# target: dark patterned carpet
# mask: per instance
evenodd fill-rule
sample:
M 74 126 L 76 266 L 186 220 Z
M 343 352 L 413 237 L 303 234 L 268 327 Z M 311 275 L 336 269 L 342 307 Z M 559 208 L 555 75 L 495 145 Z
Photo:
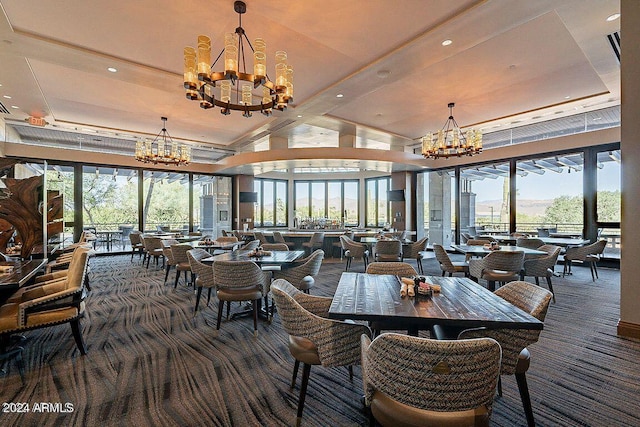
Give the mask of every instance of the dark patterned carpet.
M 87 357 L 79 354 L 67 325 L 29 332 L 25 348 L 26 384 L 22 386 L 15 364 L 10 362 L 8 374 L 0 379 L 0 394 L 4 409 L 0 414 L 0 425 L 19 426 L 279 426 L 294 425 L 298 390 L 288 389 L 293 362 L 286 346 L 286 338 L 277 316 L 272 324 L 260 322 L 258 337 L 254 337 L 252 322 L 249 318 L 224 321 L 218 335 L 215 330 L 216 304 L 213 300 L 194 317 L 195 294 L 186 286 L 163 285 L 164 273 L 159 269 L 145 269 L 125 256 L 105 256 L 92 259 L 92 289 L 87 300 L 87 315 L 82 324 L 88 350 Z M 531 347 L 532 363 L 528 376 L 536 421 L 539 426 L 640 426 L 640 369 L 640 341 L 616 337 L 616 324 L 619 314 L 619 271 L 600 269 L 600 279 L 592 283 L 588 268 L 574 267 L 574 276 L 554 279 L 557 303 L 551 305 L 540 341 Z M 313 367 L 303 418 L 303 426 L 358 426 L 367 424 L 360 401 L 362 390 L 359 368 L 351 383 L 346 368 Z M 504 396 L 496 398 L 492 420 L 494 426 L 526 425 L 514 377 L 504 377 Z M 331 296 L 343 269 L 338 260 L 328 259 L 323 266 L 313 294 Z M 73 412 L 34 413 L 40 402 L 73 404 Z M 30 404 L 31 413 L 15 413 L 6 402 Z M 433 259 L 425 263 L 426 273 L 438 274 L 438 267 Z M 362 264 L 354 262 L 354 270 L 362 272 Z

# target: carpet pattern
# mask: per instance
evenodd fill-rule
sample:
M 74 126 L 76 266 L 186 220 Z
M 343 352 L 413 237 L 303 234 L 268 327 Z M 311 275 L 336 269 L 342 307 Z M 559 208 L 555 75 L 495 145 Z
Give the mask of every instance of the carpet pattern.
M 8 364 L 9 373 L 0 379 L 0 394 L 4 409 L 0 414 L 0 425 L 43 426 L 77 425 L 90 426 L 294 426 L 300 379 L 295 390 L 289 388 L 293 362 L 287 348 L 287 338 L 276 315 L 273 323 L 259 322 L 259 334 L 255 338 L 250 317 L 224 321 L 218 334 L 215 329 L 217 304 L 214 297 L 207 308 L 204 293 L 198 314 L 194 316 L 195 292 L 183 282 L 174 290 L 171 273 L 165 286 L 163 270 L 151 266 L 147 270 L 127 255 L 95 257 L 91 265 L 91 286 L 82 327 L 89 354 L 83 357 L 77 350 L 68 325 L 28 332 L 24 353 L 26 376 L 23 387 L 14 362 Z M 575 266 L 573 276 L 553 279 L 557 302 L 550 307 L 540 341 L 530 347 L 532 363 L 527 375 L 537 426 L 640 426 L 640 409 L 636 401 L 640 393 L 640 341 L 615 336 L 619 312 L 619 270 L 599 269 L 600 279 L 592 283 L 588 268 Z M 346 368 L 313 367 L 303 417 L 304 426 L 368 426 L 360 401 L 362 386 L 359 367 L 352 382 Z M 492 418 L 493 426 L 517 426 L 526 424 L 514 377 L 503 377 L 503 396 L 495 399 Z M 324 263 L 312 293 L 331 297 L 345 265 L 330 257 Z M 39 402 L 73 403 L 73 412 L 62 411 L 15 413 L 5 403 L 26 402 L 33 410 Z M 435 260 L 425 260 L 425 274 L 440 274 Z M 355 262 L 351 271 L 363 271 L 362 263 Z

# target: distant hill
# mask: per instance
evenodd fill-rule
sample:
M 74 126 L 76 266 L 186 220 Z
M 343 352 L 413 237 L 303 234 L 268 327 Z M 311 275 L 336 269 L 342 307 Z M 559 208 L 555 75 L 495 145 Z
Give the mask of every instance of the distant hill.
M 544 215 L 546 208 L 552 204 L 553 200 L 549 199 L 545 200 L 518 200 L 518 213 L 534 216 L 540 216 Z M 502 204 L 502 200 L 484 200 L 482 201 L 476 201 L 476 215 L 481 216 L 487 216 L 491 215 L 491 207 L 493 207 L 494 215 L 499 215 L 500 209 Z

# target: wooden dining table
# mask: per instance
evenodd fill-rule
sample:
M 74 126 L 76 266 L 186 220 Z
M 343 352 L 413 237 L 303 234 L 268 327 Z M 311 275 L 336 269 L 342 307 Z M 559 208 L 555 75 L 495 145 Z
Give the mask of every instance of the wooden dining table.
M 0 262 L 0 265 L 6 267 L 10 267 L 12 271 L 4 273 L 0 273 L 0 302 L 4 302 L 9 296 L 21 287 L 25 285 L 47 264 L 48 260 L 46 259 L 40 259 L 21 261 Z
M 469 279 L 462 277 L 446 277 L 426 276 L 428 283 L 440 285 L 441 291 L 430 296 L 404 297 L 400 296 L 401 282 L 397 276 L 344 272 L 340 279 L 329 310 L 329 317 L 335 319 L 364 320 L 376 325 L 376 329 L 406 330 L 412 335 L 417 335 L 419 329 L 429 329 L 435 325 L 449 326 L 463 329 L 479 327 L 517 329 L 542 329 L 544 323 Z
M 535 249 L 532 249 L 524 247 L 501 245 L 500 244 L 499 249 L 492 250 L 485 246 L 475 245 L 451 245 L 451 248 L 461 253 L 468 255 L 479 257 L 483 257 L 492 251 L 513 252 L 524 252 L 526 258 L 549 255 L 546 252 Z
M 218 261 L 252 261 L 259 265 L 265 264 L 285 266 L 294 262 L 304 256 L 305 252 L 302 250 L 280 251 L 269 251 L 267 255 L 259 256 L 261 257 L 252 256 L 253 250 L 236 250 L 209 257 L 203 259 L 202 262 L 207 263 L 212 263 Z

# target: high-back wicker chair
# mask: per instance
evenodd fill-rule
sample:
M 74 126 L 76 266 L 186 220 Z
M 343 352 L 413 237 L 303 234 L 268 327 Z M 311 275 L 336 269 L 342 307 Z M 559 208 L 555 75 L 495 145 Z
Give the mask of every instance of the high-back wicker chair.
M 343 254 L 346 260 L 346 265 L 345 270 L 348 271 L 351 265 L 353 258 L 362 257 L 364 264 L 365 270 L 368 263 L 369 251 L 367 245 L 363 243 L 353 241 L 352 239 L 345 235 L 342 235 L 339 237 L 342 244 Z
M 175 239 L 162 239 L 160 243 L 161 243 L 162 253 L 164 258 L 163 261 L 166 270 L 165 275 L 164 283 L 166 283 L 171 267 L 175 266 L 176 264 L 171 247 L 174 244 L 178 244 L 178 241 Z
M 500 372 L 501 350 L 499 343 L 490 338 L 444 341 L 415 337 L 394 333 L 383 333 L 372 341 L 366 336 L 361 337 L 362 369 L 366 406 L 370 407 L 370 424 L 373 425 L 373 417 L 384 426 L 398 425 L 407 426 L 437 426 L 442 425 L 489 426 L 493 399 Z
M 142 238 L 141 240 L 142 233 L 138 231 L 133 231 L 129 234 L 129 238 L 132 250 L 131 257 L 131 261 L 133 261 L 133 257 L 136 251 L 137 252 L 138 252 L 140 258 L 143 254 L 143 249 Z
M 457 338 L 463 339 L 467 338 L 490 337 L 499 342 L 502 349 L 501 375 L 515 375 L 526 416 L 528 426 L 534 426 L 535 424 L 526 379 L 526 373 L 530 364 L 530 355 L 527 346 L 537 342 L 541 331 L 537 330 L 511 329 L 487 329 L 479 328 L 462 331 Z M 552 296 L 551 292 L 533 284 L 522 281 L 513 281 L 498 289 L 495 293 L 497 295 L 541 321 L 544 321 Z M 501 386 L 499 382 L 498 393 L 502 394 Z
M 315 278 L 319 273 L 324 256 L 324 250 L 318 249 L 312 253 L 309 257 L 299 261 L 297 266 L 273 272 L 274 279 L 284 279 L 303 292 L 308 293 L 315 282 Z
M 428 238 L 426 236 L 421 239 L 413 243 L 404 246 L 402 250 L 402 260 L 409 258 L 416 259 L 416 261 L 420 274 L 423 274 L 423 270 L 422 261 L 427 255 L 427 250 Z
M 470 260 L 469 265 L 469 273 L 471 277 L 478 279 L 483 279 L 487 281 L 489 290 L 494 291 L 496 282 L 504 283 L 519 279 L 520 271 L 522 269 L 524 258 L 524 252 L 518 251 L 509 252 L 507 251 L 492 251 L 483 258 Z
M 566 274 L 571 274 L 572 261 L 579 261 L 589 264 L 593 282 L 598 276 L 596 265 L 603 253 L 607 243 L 607 240 L 600 240 L 589 245 L 577 247 L 568 247 L 564 255 L 564 267 L 563 276 Z
M 263 296 L 267 294 L 271 276 L 270 272 L 263 272 L 258 265 L 252 261 L 217 261 L 213 264 L 214 276 L 214 280 L 216 287 L 216 292 L 219 302 L 217 324 L 216 329 L 219 330 L 222 318 L 222 313 L 225 301 L 227 304 L 227 319 L 229 318 L 230 306 L 231 302 L 236 301 L 253 301 L 254 334 L 257 335 L 257 322 L 258 310 Z
M 521 247 L 532 249 L 536 249 L 544 245 L 545 243 L 541 239 L 537 238 L 518 237 L 516 240 L 516 246 Z
M 373 262 L 368 265 L 366 269 L 366 273 L 371 274 L 388 274 L 395 275 L 403 277 L 408 277 L 417 276 L 418 273 L 416 271 L 410 264 L 403 262 Z
M 547 255 L 545 256 L 528 259 L 524 261 L 520 276 L 520 280 L 524 280 L 526 276 L 534 277 L 536 285 L 539 285 L 539 278 L 542 277 L 546 278 L 547 284 L 549 289 L 553 295 L 553 302 L 555 302 L 555 295 L 552 284 L 551 278 L 554 274 L 554 268 L 562 248 L 558 246 L 550 245 L 543 245 L 537 248 L 539 250 L 547 253 Z
M 254 238 L 255 240 L 259 240 L 261 245 L 269 243 L 269 242 L 262 232 L 258 231 L 254 231 L 253 234 L 254 234 Z
M 375 245 L 375 260 L 382 262 L 400 262 L 402 259 L 402 243 L 398 240 L 379 240 Z
M 163 255 L 163 248 L 162 241 L 159 237 L 145 236 L 143 240 L 144 245 L 146 253 L 147 261 L 146 267 L 148 268 L 151 257 L 153 257 L 157 266 L 159 258 Z
M 171 244 L 171 251 L 173 255 L 174 260 L 176 269 L 176 275 L 174 284 L 174 288 L 176 288 L 178 283 L 181 272 L 184 272 L 184 278 L 185 284 L 188 284 L 187 272 L 191 272 L 191 269 L 187 252 L 193 248 L 192 246 L 186 243 L 181 244 Z
M 314 232 L 312 236 L 308 242 L 303 242 L 302 244 L 303 248 L 306 252 L 310 254 L 312 252 L 317 249 L 323 249 L 325 235 L 324 232 Z
M 262 245 L 263 250 L 268 251 L 288 251 L 289 247 L 284 243 L 267 243 Z
M 295 247 L 295 242 L 291 241 L 286 241 L 283 236 L 279 231 L 273 231 L 273 238 L 275 243 L 283 243 L 287 245 L 289 249 L 291 249 Z
M 254 240 L 245 244 L 241 249 L 244 250 L 252 250 L 257 249 L 260 245 L 260 241 L 258 240 Z
M 465 277 L 469 275 L 469 264 L 465 261 L 452 261 L 443 246 L 438 244 L 434 244 L 433 248 L 436 258 L 440 265 L 442 272 L 443 277 L 448 273 L 450 277 L 455 273 L 463 273 Z
M 283 327 L 289 336 L 289 351 L 295 360 L 291 388 L 295 386 L 296 378 L 300 363 L 303 362 L 303 375 L 298 404 L 296 425 L 300 426 L 308 382 L 312 365 L 321 365 L 326 367 L 347 366 L 355 365 L 360 363 L 360 337 L 364 334 L 369 337 L 372 333 L 367 326 L 353 323 L 349 323 L 328 319 L 328 310 L 331 304 L 331 298 L 314 296 L 306 294 L 296 288 L 284 279 L 278 279 L 273 282 L 271 289 Z
M 194 282 L 197 289 L 196 303 L 194 312 L 197 312 L 203 287 L 208 289 L 207 306 L 209 305 L 212 290 L 215 289 L 213 266 L 214 265 L 201 263 L 201 260 L 210 256 L 209 252 L 203 249 L 197 248 L 186 251 L 192 273 L 196 277 Z

